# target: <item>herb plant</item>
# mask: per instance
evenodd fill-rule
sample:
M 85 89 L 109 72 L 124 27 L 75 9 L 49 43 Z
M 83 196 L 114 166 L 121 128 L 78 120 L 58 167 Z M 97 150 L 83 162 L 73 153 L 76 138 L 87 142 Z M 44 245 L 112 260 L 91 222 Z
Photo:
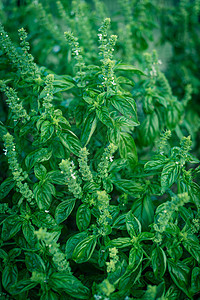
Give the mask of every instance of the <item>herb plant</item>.
M 166 39 L 167 18 L 160 13 L 168 8 L 150 1 L 117 1 L 117 9 L 123 11 L 123 17 L 113 13 L 113 19 L 109 18 L 109 9 L 104 2 L 95 0 L 90 14 L 91 4 L 80 0 L 55 2 L 35 1 L 19 2 L 18 8 L 12 0 L 5 11 L 4 1 L 2 5 L 0 32 L 0 82 L 1 100 L 0 143 L 2 151 L 0 158 L 1 181 L 0 190 L 0 247 L 1 299 L 39 299 L 43 300 L 76 299 L 110 300 L 147 299 L 197 299 L 200 295 L 200 204 L 198 132 L 191 120 L 193 111 L 191 103 L 196 102 L 198 84 L 193 65 L 181 65 L 192 70 L 193 77 L 184 84 L 179 80 L 175 81 L 168 69 L 163 69 L 158 49 L 145 54 L 153 40 L 152 30 L 161 30 L 162 38 Z M 26 26 L 29 33 L 23 28 L 18 29 L 18 37 L 6 22 L 8 15 L 19 28 L 20 19 Z M 188 1 L 180 1 L 180 13 L 186 15 L 186 7 L 192 9 Z M 195 14 L 192 25 L 197 24 L 199 2 L 195 1 Z M 149 21 L 149 14 L 157 13 L 157 20 Z M 25 19 L 28 12 L 31 20 L 37 19 L 32 25 Z M 197 39 L 195 34 L 190 46 L 196 48 Z M 193 116 L 199 121 L 198 110 Z M 174 11 L 170 9 L 172 22 L 174 17 Z M 172 38 L 169 31 L 168 40 Z

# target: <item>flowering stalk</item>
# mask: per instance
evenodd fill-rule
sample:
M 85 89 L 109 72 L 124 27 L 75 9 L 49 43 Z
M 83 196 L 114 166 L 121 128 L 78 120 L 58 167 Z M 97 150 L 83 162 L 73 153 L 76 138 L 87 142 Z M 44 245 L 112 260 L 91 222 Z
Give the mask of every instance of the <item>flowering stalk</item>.
M 20 43 L 21 48 L 22 50 L 22 54 L 20 57 L 20 62 L 22 70 L 22 74 L 26 74 L 26 73 L 35 75 L 39 73 L 38 67 L 37 66 L 33 61 L 34 59 L 32 55 L 27 52 L 31 49 L 30 48 L 29 44 L 26 40 L 27 38 L 27 34 L 23 27 L 22 28 L 18 30 L 19 37 L 21 42 Z
M 112 162 L 114 157 L 113 155 L 116 150 L 117 150 L 117 146 L 111 143 L 105 150 L 101 158 L 101 160 L 99 164 L 97 169 L 99 177 L 103 179 L 108 177 L 108 170 L 109 162 Z
M 77 73 L 76 79 L 79 80 L 80 78 L 81 82 L 81 86 L 83 85 L 84 75 L 85 77 L 85 72 L 83 71 L 85 67 L 85 62 L 84 64 L 83 58 L 81 54 L 82 51 L 81 50 L 78 40 L 78 38 L 74 37 L 73 33 L 72 33 L 68 31 L 64 33 L 67 41 L 71 47 L 72 49 L 72 55 L 74 55 L 77 62 L 75 66 L 75 67 L 79 69 L 79 71 Z
M 107 271 L 108 273 L 113 272 L 116 270 L 116 265 L 119 260 L 119 256 L 117 255 L 118 253 L 118 249 L 115 247 L 111 248 L 109 248 L 109 252 L 110 260 L 109 262 L 106 262 L 107 267 Z
M 112 60 L 113 56 L 114 47 L 116 43 L 117 39 L 117 35 L 111 35 L 108 41 L 108 38 L 107 40 L 109 25 L 110 27 L 110 19 L 106 18 L 103 23 L 99 30 L 99 35 L 98 33 L 100 46 L 99 45 L 100 53 L 101 57 L 102 55 L 101 63 L 102 61 L 102 73 L 104 81 L 103 80 L 102 85 L 106 86 L 108 92 L 113 86 L 117 85 L 116 84 L 114 80 L 114 70 L 115 62 L 116 61 Z
M 78 159 L 81 175 L 82 173 L 82 177 L 84 181 L 89 181 L 89 182 L 93 181 L 93 178 L 92 173 L 87 163 L 88 163 L 88 157 L 87 157 L 89 154 L 88 150 L 85 148 L 87 147 L 83 148 L 82 148 L 79 153 L 79 157 L 81 158 Z
M 21 202 L 24 198 L 25 199 L 31 204 L 32 204 L 33 197 L 33 193 L 30 189 L 27 183 L 22 183 L 27 179 L 28 175 L 25 171 L 23 171 L 18 162 L 15 147 L 13 136 L 8 133 L 7 134 L 3 136 L 5 148 L 5 155 L 7 156 L 10 170 L 11 170 L 13 177 L 16 182 L 17 190 L 21 193 L 22 197 Z
M 157 242 L 161 242 L 162 240 L 162 234 L 165 230 L 171 219 L 174 212 L 179 210 L 180 207 L 184 206 L 185 203 L 189 202 L 190 199 L 187 193 L 181 193 L 183 194 L 179 194 L 172 197 L 171 201 L 168 201 L 158 207 L 157 211 L 158 211 L 157 219 L 153 226 L 153 227 L 157 234 L 156 237 Z
M 43 99 L 43 106 L 45 109 L 45 114 L 48 114 L 48 116 L 51 110 L 52 112 L 52 107 L 53 107 L 52 103 L 53 97 L 53 87 L 54 75 L 52 74 L 50 74 L 46 76 L 45 85 L 46 83 L 46 85 L 43 91 L 44 91 L 45 95 Z
M 66 182 L 68 186 L 69 191 L 73 194 L 75 198 L 79 198 L 79 200 L 82 196 L 82 189 L 79 182 L 80 180 L 77 174 L 77 171 L 75 171 L 75 167 L 73 162 L 69 162 L 71 161 L 69 159 L 63 160 L 62 161 L 59 165 L 61 171 L 65 176 Z
M 99 225 L 99 229 L 98 230 L 99 234 L 104 235 L 106 234 L 106 228 L 108 224 L 108 219 L 112 219 L 112 217 L 109 212 L 109 209 L 108 211 L 110 197 L 109 196 L 106 192 L 107 191 L 97 191 L 97 206 L 100 212 L 100 216 L 99 217 L 97 220 L 97 224 Z
M 70 274 L 71 274 L 71 270 L 65 254 L 63 254 L 59 247 L 60 245 L 54 241 L 55 237 L 54 233 L 51 233 L 47 232 L 47 229 L 40 228 L 38 231 L 35 231 L 36 237 L 37 235 L 38 240 L 42 240 L 45 244 L 49 251 L 49 252 L 53 257 L 52 259 L 56 267 L 59 272 L 66 272 Z
M 13 114 L 13 118 L 16 122 L 18 119 L 22 119 L 22 122 L 25 122 L 30 120 L 30 116 L 28 115 L 26 111 L 23 107 L 22 103 L 15 90 L 6 86 L 6 84 L 2 81 L 0 79 L 0 90 L 5 93 L 6 97 L 7 95 L 7 99 L 6 101 Z
M 3 49 L 4 53 L 5 52 L 12 64 L 13 65 L 17 68 L 19 68 L 20 55 L 19 54 L 17 51 L 17 50 L 10 39 L 8 35 L 5 31 L 2 25 L 0 23 L 0 44 Z

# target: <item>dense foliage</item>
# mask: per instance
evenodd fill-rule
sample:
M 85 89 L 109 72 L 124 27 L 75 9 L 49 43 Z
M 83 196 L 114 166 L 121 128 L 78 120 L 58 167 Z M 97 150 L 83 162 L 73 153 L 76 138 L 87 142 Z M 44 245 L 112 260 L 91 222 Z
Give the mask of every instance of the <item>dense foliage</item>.
M 0 220 L 1 224 L 0 253 L 0 299 L 27 299 L 56 300 L 73 299 L 114 300 L 143 299 L 154 300 L 197 299 L 200 294 L 200 229 L 199 142 L 200 110 L 198 102 L 200 82 L 198 78 L 200 69 L 199 44 L 199 33 L 200 1 L 183 0 L 168 4 L 164 1 L 118 0 L 112 10 L 106 1 L 63 0 L 59 1 L 1 1 L 0 6 L 0 87 L 1 94 L 0 113 L 0 144 L 3 150 L 0 159 Z

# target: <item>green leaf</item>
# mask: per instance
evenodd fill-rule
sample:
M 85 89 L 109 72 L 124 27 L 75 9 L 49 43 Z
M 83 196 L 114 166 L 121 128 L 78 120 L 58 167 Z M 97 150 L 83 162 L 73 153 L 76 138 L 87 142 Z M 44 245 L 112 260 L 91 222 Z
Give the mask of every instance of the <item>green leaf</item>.
M 142 184 L 132 181 L 134 180 L 120 179 L 118 180 L 112 179 L 113 184 L 120 190 L 121 190 L 126 193 L 130 195 L 131 195 L 143 192 L 144 190 L 144 186 Z
M 68 199 L 64 201 L 59 204 L 56 209 L 55 214 L 55 219 L 57 223 L 58 224 L 59 224 L 66 220 L 71 213 L 75 205 L 75 199 Z
M 49 281 L 49 285 L 53 290 L 58 291 L 63 291 L 65 292 L 76 299 L 89 299 L 90 297 L 90 290 L 79 281 L 75 276 L 68 274 L 58 272 L 51 274 Z
M 4 241 L 11 239 L 14 236 L 20 231 L 22 224 L 21 219 L 20 217 L 15 215 L 16 216 L 11 216 L 5 219 L 3 223 L 2 232 L 1 236 Z
M 120 136 L 119 147 L 119 151 L 121 158 L 126 158 L 129 163 L 132 169 L 133 168 L 134 168 L 138 161 L 138 159 L 136 147 L 135 143 L 131 135 L 125 132 L 122 132 Z
M 48 181 L 54 184 L 65 185 L 66 185 L 66 181 L 64 176 L 63 175 L 60 170 L 53 170 L 47 173 L 47 175 Z
M 35 230 L 34 226 L 32 226 L 30 221 L 26 222 L 22 225 L 22 231 L 25 238 L 29 245 L 30 245 L 33 249 L 36 243 L 37 243 L 37 239 L 34 232 Z
M 128 229 L 126 227 L 126 214 L 121 214 L 123 215 L 118 216 L 114 222 L 113 221 L 113 225 L 112 228 L 117 229 L 124 230 Z
M 119 238 L 111 240 L 108 244 L 108 247 L 114 247 L 118 248 L 122 249 L 120 248 L 125 248 L 131 246 L 132 244 L 131 239 L 128 237 L 119 237 Z
M 137 218 L 133 215 L 131 211 L 129 211 L 126 216 L 126 224 L 127 230 L 130 236 L 133 237 L 137 236 L 140 232 L 141 234 L 141 225 Z
M 7 260 L 8 258 L 8 254 L 2 249 L 0 249 L 0 258 L 4 260 Z
M 161 247 L 157 246 L 152 252 L 152 261 L 153 271 L 156 278 L 162 278 L 164 276 L 166 269 L 166 257 L 165 253 Z
M 152 202 L 151 197 L 147 195 L 144 195 L 143 198 L 136 199 L 133 204 L 132 209 L 134 215 L 140 222 L 142 224 L 143 230 L 148 230 L 148 226 L 153 223 L 154 213 L 154 206 Z
M 3 181 L 0 186 L 0 200 L 6 197 L 9 193 L 14 187 L 16 183 L 15 182 L 13 178 L 11 177 L 9 177 Z
M 31 216 L 33 224 L 40 228 L 54 229 L 58 229 L 59 228 L 56 222 L 52 216 L 47 212 L 44 212 L 40 211 L 35 213 Z
M 42 184 L 36 184 L 34 187 L 34 191 L 33 189 L 35 199 L 38 206 L 40 210 L 46 210 L 50 207 L 52 199 L 52 194 L 55 195 L 56 191 L 54 186 L 50 183 L 49 182 L 45 182 L 41 185 Z
M 37 254 L 32 252 L 29 252 L 25 253 L 25 262 L 27 269 L 31 272 L 37 271 L 38 272 L 44 273 L 46 269 L 45 263 L 44 262 L 41 257 Z
M 107 107 L 105 106 L 100 106 L 100 108 L 99 106 L 97 110 L 96 108 L 96 112 L 97 116 L 101 122 L 105 125 L 110 128 L 113 128 L 113 122 L 111 118 Z
M 135 247 L 134 247 L 130 250 L 129 257 L 129 266 L 132 271 L 133 271 L 138 268 L 141 263 L 143 259 L 143 251 L 141 247 L 139 246 Z
M 93 235 L 87 237 L 83 240 L 76 246 L 72 255 L 72 259 L 77 263 L 82 263 L 88 261 L 92 255 L 93 252 L 96 246 L 97 241 L 97 237 Z
M 161 193 L 164 193 L 166 190 L 168 188 L 175 182 L 178 176 L 179 172 L 179 165 L 174 162 L 169 162 L 169 163 L 165 165 L 162 171 L 161 178 Z
M 18 270 L 16 265 L 14 264 L 8 264 L 10 265 L 6 265 L 2 273 L 2 284 L 5 290 L 11 292 L 11 288 L 17 283 L 18 274 Z
M 91 213 L 90 209 L 87 204 L 83 204 L 81 205 L 80 205 L 77 211 L 76 218 L 76 223 L 79 230 L 80 231 L 84 231 L 89 226 L 91 218 Z
M 60 298 L 58 294 L 55 293 L 51 290 L 47 290 L 49 291 L 43 291 L 43 294 L 41 295 L 40 300 L 59 300 L 59 298 Z
M 190 267 L 189 267 L 185 264 L 184 263 L 179 261 L 175 263 L 170 259 L 168 259 L 168 269 L 171 277 L 175 284 L 189 297 L 190 297 L 190 294 L 188 290 L 189 277 L 190 271 Z
M 3 136 L 7 134 L 8 132 L 6 128 L 0 120 L 0 140 L 3 141 Z
M 133 88 L 135 84 L 134 85 L 134 81 L 128 78 L 123 76 L 119 76 L 118 78 L 117 76 L 117 83 L 120 84 L 124 84 L 131 85 Z
M 20 255 L 21 253 L 21 249 L 19 248 L 15 248 L 11 250 L 10 250 L 8 255 L 9 257 L 9 259 L 13 260 L 14 259 Z
M 179 290 L 177 286 L 173 284 L 173 285 L 170 286 L 166 292 L 165 297 L 167 298 L 165 299 L 175 300 L 179 299 L 180 295 L 180 288 Z
M 166 157 L 164 156 L 162 157 L 161 157 L 158 159 L 156 159 L 152 161 L 148 161 L 144 166 L 145 171 L 159 170 L 163 168 L 165 164 L 166 160 Z
M 188 252 L 196 259 L 199 264 L 200 264 L 200 245 L 198 239 L 193 240 L 189 235 L 182 243 L 183 243 L 183 245 Z
M 22 294 L 27 291 L 32 289 L 38 284 L 34 282 L 30 279 L 23 279 L 19 281 L 18 280 L 17 284 L 12 287 L 11 292 L 12 295 Z
M 155 236 L 155 234 L 154 233 L 146 232 L 141 232 L 138 236 L 138 242 L 149 240 L 153 240 Z
M 40 180 L 44 180 L 47 172 L 46 168 L 41 164 L 36 164 L 34 167 L 34 173 L 37 179 L 38 178 Z
M 135 101 L 131 98 L 127 97 L 126 98 L 120 95 L 116 95 L 112 97 L 111 96 L 110 102 L 116 109 L 130 121 L 133 126 L 138 126 L 139 124 L 137 117 Z
M 97 120 L 95 112 L 92 112 L 84 119 L 83 126 L 81 133 L 81 142 L 85 147 L 88 144 L 96 128 L 97 124 Z
M 52 136 L 54 132 L 54 125 L 52 125 L 50 121 L 46 120 L 41 124 L 40 130 L 41 132 L 41 141 L 44 143 L 49 140 Z
M 69 151 L 78 156 L 81 148 L 81 146 L 80 142 L 78 138 L 72 131 L 68 130 L 66 131 L 68 132 L 63 133 L 59 136 L 61 143 L 62 141 L 63 146 L 67 148 Z
M 124 292 L 125 291 L 130 289 L 130 287 L 134 285 L 140 277 L 142 271 L 141 264 L 139 264 L 138 268 L 132 270 L 132 269 L 131 265 L 127 267 L 127 269 L 126 271 L 120 279 L 119 283 L 119 287 L 118 289 Z
M 72 255 L 75 248 L 79 243 L 80 242 L 84 239 L 86 238 L 87 234 L 86 232 L 82 232 L 77 234 L 76 234 L 70 237 L 67 241 L 65 251 L 67 259 L 72 258 Z
M 200 269 L 199 267 L 195 267 L 194 269 L 193 267 L 191 278 L 191 290 L 193 294 L 198 293 L 199 293 L 200 289 Z
M 35 164 L 40 162 L 47 161 L 51 158 L 52 154 L 52 150 L 51 152 L 50 149 L 46 148 L 41 148 L 43 149 L 36 150 L 28 154 L 25 160 L 25 163 L 28 169 L 30 170 Z
M 143 146 L 147 146 L 151 145 L 156 138 L 159 134 L 160 133 L 159 120 L 157 115 L 154 111 L 152 114 L 148 114 L 145 119 L 141 125 L 139 129 L 139 141 Z
M 137 68 L 131 65 L 125 64 L 119 64 L 116 66 L 116 70 L 125 71 L 133 72 L 134 73 L 140 75 L 147 76 L 144 72 Z

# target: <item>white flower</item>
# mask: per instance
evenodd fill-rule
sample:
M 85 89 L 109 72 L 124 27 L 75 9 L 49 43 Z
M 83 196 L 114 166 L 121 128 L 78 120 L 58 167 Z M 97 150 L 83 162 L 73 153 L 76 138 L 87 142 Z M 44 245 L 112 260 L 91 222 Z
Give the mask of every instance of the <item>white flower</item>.
M 113 161 L 114 156 L 110 156 L 110 158 L 109 156 L 110 162 L 114 162 Z
M 102 34 L 98 34 L 100 42 L 102 39 Z
M 73 52 L 77 55 L 79 55 L 79 53 L 78 49 Z
M 158 64 L 162 64 L 162 61 L 160 60 L 158 60 Z
M 71 173 L 71 177 L 74 179 L 76 179 L 75 174 L 74 172 L 72 175 Z
M 7 151 L 8 153 L 7 149 L 3 149 L 4 153 L 4 155 L 7 155 Z
M 49 210 L 45 210 L 46 213 L 49 213 Z

